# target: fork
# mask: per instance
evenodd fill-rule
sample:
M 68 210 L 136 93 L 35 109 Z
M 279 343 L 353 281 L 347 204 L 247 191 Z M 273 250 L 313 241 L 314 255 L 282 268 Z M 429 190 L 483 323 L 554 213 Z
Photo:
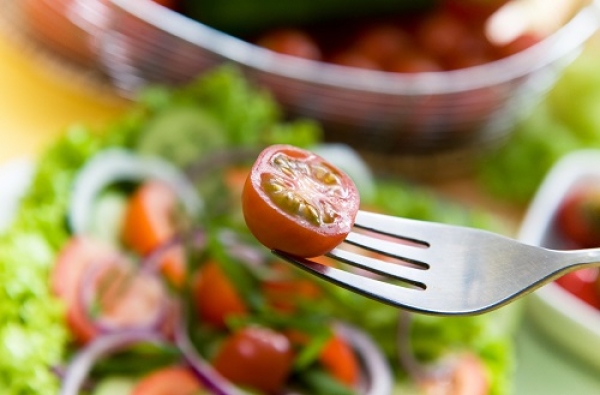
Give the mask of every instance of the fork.
M 333 283 L 368 297 L 406 310 L 433 315 L 473 315 L 493 310 L 521 297 L 565 273 L 587 266 L 600 266 L 600 249 L 591 249 L 560 251 L 526 244 L 492 232 L 466 227 L 395 217 L 359 210 L 353 229 L 342 243 L 326 255 L 359 270 L 348 271 L 346 265 L 333 267 L 278 251 L 272 251 L 276 255 L 308 272 Z

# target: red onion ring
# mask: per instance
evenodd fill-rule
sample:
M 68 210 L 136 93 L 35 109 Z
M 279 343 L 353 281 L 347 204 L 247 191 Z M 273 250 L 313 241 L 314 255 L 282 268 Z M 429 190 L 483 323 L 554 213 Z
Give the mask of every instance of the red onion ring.
M 392 372 L 385 358 L 370 337 L 362 331 L 345 323 L 337 323 L 335 326 L 335 331 L 345 338 L 353 348 L 358 355 L 362 362 L 365 377 L 364 390 L 364 395 L 388 395 L 392 393 L 394 382 Z
M 120 327 L 98 317 L 94 317 L 91 313 L 97 286 L 95 282 L 102 274 L 103 270 L 112 265 L 125 265 L 130 262 L 123 260 L 116 262 L 111 260 L 91 265 L 86 271 L 80 285 L 79 300 L 87 317 L 99 333 L 107 333 L 128 330 L 157 330 L 168 315 L 167 309 L 169 305 L 168 301 L 166 288 L 160 279 L 152 273 L 137 271 L 131 267 L 133 276 L 141 275 L 148 276 L 150 280 L 154 280 L 160 288 L 162 294 L 160 298 L 160 305 L 156 307 L 151 318 L 133 326 Z
M 182 321 L 175 331 L 175 343 L 182 353 L 185 359 L 190 366 L 197 377 L 208 391 L 215 395 L 249 395 L 245 392 L 243 392 L 222 376 L 197 352 L 187 334 L 185 321 Z
M 97 338 L 82 349 L 72 358 L 65 370 L 60 390 L 58 395 L 78 395 L 84 385 L 90 371 L 97 360 L 105 356 L 135 344 L 143 343 L 166 344 L 165 338 L 155 332 L 135 330 L 117 332 L 101 336 Z

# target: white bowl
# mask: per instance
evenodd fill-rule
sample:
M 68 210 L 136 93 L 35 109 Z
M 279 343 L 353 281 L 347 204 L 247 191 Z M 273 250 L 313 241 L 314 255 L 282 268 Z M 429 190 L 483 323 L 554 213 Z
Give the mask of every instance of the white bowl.
M 556 343 L 600 371 L 600 312 L 554 283 L 550 283 L 528 296 L 526 313 L 540 329 L 544 333 Z M 547 175 L 532 202 L 522 224 L 518 238 L 525 243 L 557 249 L 565 248 L 566 244 L 556 231 L 555 220 L 557 211 L 562 201 L 573 186 L 591 179 L 600 180 L 600 150 L 591 149 L 573 152 L 560 160 Z

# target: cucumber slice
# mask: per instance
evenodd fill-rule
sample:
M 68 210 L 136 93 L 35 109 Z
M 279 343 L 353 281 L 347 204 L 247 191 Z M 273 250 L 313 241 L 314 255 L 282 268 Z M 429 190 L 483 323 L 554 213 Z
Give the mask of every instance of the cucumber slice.
M 96 385 L 91 395 L 130 395 L 132 391 L 136 384 L 136 382 L 133 378 L 126 377 L 112 376 L 104 379 Z
M 227 133 L 225 129 L 217 119 L 209 113 L 196 107 L 180 105 L 165 110 L 149 121 L 142 133 L 141 137 L 136 149 L 143 156 L 159 156 L 181 168 L 189 165 L 208 153 L 227 147 Z

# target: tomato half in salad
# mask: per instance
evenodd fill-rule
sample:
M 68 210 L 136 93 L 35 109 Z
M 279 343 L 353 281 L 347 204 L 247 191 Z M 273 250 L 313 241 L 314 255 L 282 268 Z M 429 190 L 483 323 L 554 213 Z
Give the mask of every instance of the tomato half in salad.
M 132 195 L 126 208 L 123 232 L 123 237 L 125 244 L 143 256 L 150 254 L 153 250 L 165 244 L 177 234 L 178 228 L 178 198 L 169 186 L 159 181 L 148 181 L 140 186 Z M 181 247 L 172 247 L 165 255 L 161 262 L 161 271 L 170 282 L 177 286 L 181 286 L 185 280 L 186 270 L 184 252 Z
M 359 192 L 350 177 L 321 157 L 306 150 L 288 145 L 272 145 L 261 152 L 253 166 L 242 193 L 242 207 L 246 223 L 249 229 L 260 242 L 270 249 L 283 251 L 297 256 L 312 257 L 323 255 L 342 242 L 352 228 L 360 203 Z

